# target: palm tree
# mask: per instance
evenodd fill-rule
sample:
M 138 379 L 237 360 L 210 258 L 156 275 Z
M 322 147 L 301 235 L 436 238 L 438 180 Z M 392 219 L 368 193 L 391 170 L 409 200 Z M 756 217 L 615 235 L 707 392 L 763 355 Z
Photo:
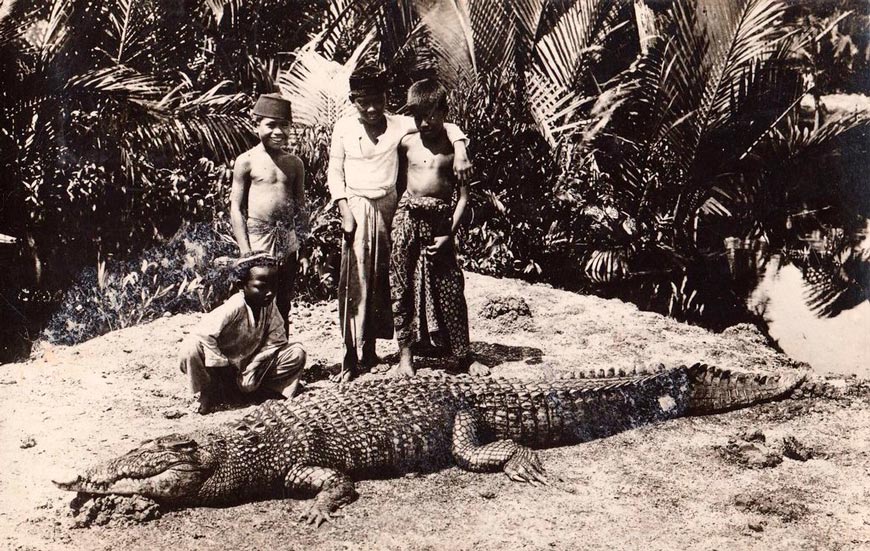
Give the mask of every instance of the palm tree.
M 730 2 L 675 0 L 669 10 L 658 20 L 660 36 L 653 38 L 631 69 L 612 81 L 599 98 L 584 132 L 581 151 L 591 153 L 589 167 L 608 181 L 613 189 L 602 201 L 613 211 L 612 221 L 587 252 L 585 270 L 591 279 L 605 283 L 633 276 L 658 282 L 660 289 L 672 288 L 667 303 L 704 285 L 696 279 L 683 292 L 686 270 L 704 266 L 704 277 L 709 277 L 711 264 L 721 257 L 723 239 L 733 236 L 769 241 L 784 226 L 767 212 L 775 205 L 780 213 L 810 200 L 806 179 L 793 179 L 786 186 L 785 167 L 815 162 L 836 143 L 833 139 L 866 122 L 862 117 L 839 120 L 811 132 L 802 128 L 795 114 L 800 100 L 810 89 L 801 78 L 800 51 L 817 36 L 804 34 L 784 23 L 787 3 L 777 0 L 743 0 Z
M 3 219 L 12 235 L 41 235 L 36 248 L 51 250 L 50 257 L 70 250 L 68 244 L 79 243 L 78 253 L 94 249 L 93 236 L 103 236 L 107 248 L 119 247 L 119 253 L 139 240 L 151 238 L 163 218 L 175 216 L 186 200 L 181 194 L 169 201 L 179 180 L 166 179 L 167 170 L 180 175 L 178 168 L 186 166 L 187 175 L 198 173 L 198 158 L 208 157 L 225 163 L 251 142 L 249 118 L 243 113 L 251 100 L 228 81 L 213 82 L 204 88 L 197 84 L 196 68 L 204 64 L 200 47 L 203 27 L 211 24 L 212 15 L 205 6 L 162 0 L 18 0 L 1 16 L 0 35 L 4 81 L 1 96 L 3 156 Z M 141 210 L 151 211 L 151 216 L 141 216 Z
M 303 50 L 308 58 L 315 52 L 352 70 L 347 61 L 373 60 L 389 68 L 410 57 L 413 71 L 423 75 L 432 70 L 450 88 L 473 87 L 478 78 L 495 74 L 511 75 L 518 87 L 517 109 L 533 117 L 543 134 L 555 145 L 563 135 L 579 126 L 579 116 L 599 92 L 593 71 L 602 59 L 605 45 L 615 31 L 626 27 L 618 21 L 625 6 L 608 0 L 549 1 L 545 0 L 514 0 L 507 2 L 472 0 L 468 2 L 417 0 L 390 2 L 379 0 L 338 0 L 331 4 L 330 13 L 320 34 Z M 301 57 L 297 56 L 292 68 L 280 77 L 287 91 L 305 90 L 333 76 L 300 69 Z M 359 55 L 358 46 L 374 39 L 366 55 Z M 293 96 L 302 106 L 313 100 L 310 95 Z M 343 101 L 339 96 L 330 101 Z

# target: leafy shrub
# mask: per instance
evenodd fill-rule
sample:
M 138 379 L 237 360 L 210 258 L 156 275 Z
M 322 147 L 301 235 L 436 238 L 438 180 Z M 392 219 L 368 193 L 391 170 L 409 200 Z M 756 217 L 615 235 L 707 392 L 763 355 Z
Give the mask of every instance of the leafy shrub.
M 224 219 L 211 224 L 185 225 L 174 237 L 164 244 L 148 249 L 133 260 L 114 262 L 110 259 L 100 259 L 95 267 L 85 269 L 75 284 L 66 291 L 60 307 L 51 318 L 42 336 L 50 343 L 74 344 L 114 330 L 150 321 L 167 313 L 172 314 L 195 311 L 208 311 L 227 298 L 232 290 L 233 278 L 228 276 L 227 269 L 216 267 L 214 258 L 237 253 L 236 246 L 229 234 L 229 225 Z
M 306 203 L 305 210 L 308 220 L 308 231 L 304 239 L 302 254 L 308 268 L 297 275 L 296 286 L 296 295 L 313 300 L 321 299 L 335 296 L 337 285 L 337 275 L 340 264 L 341 229 L 338 218 L 332 210 L 327 210 L 329 195 L 326 180 L 328 166 L 331 129 L 323 126 L 300 127 L 291 143 L 291 151 L 302 158 L 306 171 Z
M 573 268 L 577 236 L 581 234 L 577 195 L 562 194 L 567 175 L 583 179 L 560 166 L 560 150 L 553 150 L 524 111 L 517 108 L 518 83 L 508 74 L 483 77 L 474 85 L 454 91 L 450 103 L 454 111 L 453 119 L 470 137 L 469 149 L 475 169 L 475 181 L 471 184 L 470 215 L 460 248 L 466 268 L 486 274 L 517 277 L 563 284 L 576 279 L 577 270 Z

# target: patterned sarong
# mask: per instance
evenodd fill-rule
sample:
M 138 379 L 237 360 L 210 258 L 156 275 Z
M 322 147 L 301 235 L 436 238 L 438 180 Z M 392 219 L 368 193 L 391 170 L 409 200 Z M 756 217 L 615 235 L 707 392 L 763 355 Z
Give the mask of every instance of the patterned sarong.
M 469 348 L 469 336 L 467 310 L 464 294 L 464 276 L 457 263 L 452 241 L 435 258 L 423 254 L 424 248 L 432 243 L 434 237 L 450 234 L 452 207 L 447 201 L 430 197 L 416 197 L 405 193 L 400 201 L 393 222 L 390 278 L 392 306 L 396 337 L 400 347 L 421 344 L 447 348 L 454 356 L 465 357 Z
M 343 241 L 338 293 L 339 299 L 339 314 L 343 337 L 346 348 L 356 348 L 364 342 L 379 338 L 390 339 L 393 335 L 393 321 L 390 303 L 389 271 L 390 253 L 389 231 L 396 205 L 396 194 L 394 190 L 383 197 L 374 199 L 357 196 L 347 196 L 347 204 L 356 222 L 356 229 L 351 239 Z

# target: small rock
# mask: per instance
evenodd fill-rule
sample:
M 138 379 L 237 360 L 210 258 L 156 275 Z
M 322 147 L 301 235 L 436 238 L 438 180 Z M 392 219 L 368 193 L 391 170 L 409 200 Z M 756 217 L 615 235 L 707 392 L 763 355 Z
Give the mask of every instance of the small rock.
M 31 448 L 36 446 L 36 442 L 34 438 L 30 437 L 25 437 L 27 438 L 22 439 L 20 444 L 20 448 L 22 449 L 26 449 Z
M 497 495 L 494 491 L 484 490 L 479 493 L 480 497 L 484 498 L 485 499 L 494 499 Z
M 163 416 L 167 419 L 177 419 L 187 414 L 180 410 L 176 409 L 172 409 L 163 412 Z
M 750 428 L 743 432 L 739 437 L 748 442 L 766 442 L 766 438 L 764 434 L 760 429 L 754 428 Z
M 802 443 L 792 436 L 787 436 L 783 438 L 782 445 L 782 452 L 783 456 L 793 460 L 802 461 L 806 461 L 810 459 L 814 456 L 813 450 Z
M 488 297 L 480 312 L 480 316 L 487 319 L 493 319 L 508 314 L 513 314 L 514 317 L 531 317 L 531 312 L 527 303 L 522 297 L 508 296 L 496 296 L 492 297 Z
M 167 318 L 172 316 L 172 313 L 168 311 L 165 311 L 162 315 L 162 317 Z
M 125 348 L 121 350 L 125 353 L 132 353 L 132 349 L 127 349 Z
M 748 526 L 749 529 L 755 532 L 761 532 L 765 529 L 764 528 L 760 523 L 749 523 Z
M 146 372 L 142 374 L 142 378 L 148 380 L 146 379 L 150 379 L 150 373 L 149 373 Z

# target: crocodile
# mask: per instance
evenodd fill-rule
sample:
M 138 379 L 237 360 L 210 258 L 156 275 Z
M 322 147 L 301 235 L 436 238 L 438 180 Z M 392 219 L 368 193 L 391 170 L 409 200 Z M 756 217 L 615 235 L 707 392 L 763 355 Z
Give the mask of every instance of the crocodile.
M 794 369 L 776 373 L 730 371 L 699 364 L 646 373 L 600 378 L 570 376 L 555 380 L 525 380 L 477 378 L 466 375 L 366 381 L 309 391 L 289 401 L 266 401 L 237 422 L 192 435 L 173 434 L 149 440 L 124 455 L 98 465 L 67 480 L 54 480 L 58 487 L 88 495 L 118 494 L 143 496 L 170 507 L 231 505 L 253 500 L 287 496 L 314 497 L 300 519 L 319 525 L 356 497 L 354 479 L 434 471 L 453 463 L 472 472 L 502 471 L 512 480 L 537 484 L 550 482 L 535 449 L 584 442 L 640 426 L 683 416 L 716 413 L 783 397 L 802 382 L 807 374 Z

